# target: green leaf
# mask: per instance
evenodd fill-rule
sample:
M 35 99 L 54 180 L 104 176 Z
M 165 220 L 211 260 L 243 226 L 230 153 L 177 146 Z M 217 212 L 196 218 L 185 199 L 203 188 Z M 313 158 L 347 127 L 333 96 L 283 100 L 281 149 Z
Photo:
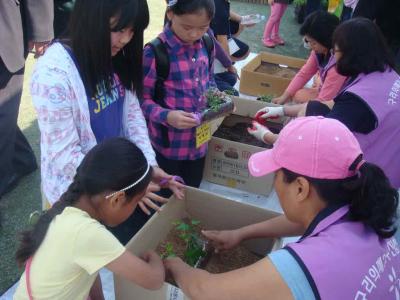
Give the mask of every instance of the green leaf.
M 177 226 L 176 229 L 180 231 L 188 231 L 190 229 L 190 225 L 187 224 L 183 222 Z
M 200 224 L 201 222 L 198 220 L 193 219 L 191 222 L 192 225 L 196 225 L 195 226 Z

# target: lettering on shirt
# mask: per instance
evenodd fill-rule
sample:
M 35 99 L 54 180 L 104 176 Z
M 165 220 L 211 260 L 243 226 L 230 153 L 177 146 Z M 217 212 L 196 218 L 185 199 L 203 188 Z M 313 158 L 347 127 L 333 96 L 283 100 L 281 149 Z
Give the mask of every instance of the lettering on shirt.
M 393 85 L 390 92 L 389 93 L 388 104 L 395 105 L 393 104 L 397 104 L 397 101 L 399 97 L 400 87 L 400 78 L 396 80 Z
M 93 105 L 93 112 L 96 114 L 100 113 L 108 108 L 108 107 L 119 99 L 124 97 L 125 90 L 122 84 L 119 80 L 115 78 L 112 83 L 111 88 L 111 92 L 107 94 L 104 82 L 102 83 L 97 84 L 96 89 L 96 93 L 94 97 L 93 96 L 91 100 L 95 102 L 95 105 Z
M 367 300 L 373 298 L 368 298 L 372 292 L 377 286 L 382 277 L 385 276 L 390 280 L 390 285 L 389 292 L 393 295 L 393 299 L 400 300 L 400 270 L 394 268 L 394 266 L 390 267 L 390 271 L 385 269 L 390 261 L 398 255 L 400 254 L 400 249 L 397 240 L 394 238 L 392 238 L 388 241 L 386 251 L 382 255 L 378 257 L 376 261 L 368 270 L 366 275 L 362 278 L 361 283 L 361 288 L 357 292 L 353 300 Z

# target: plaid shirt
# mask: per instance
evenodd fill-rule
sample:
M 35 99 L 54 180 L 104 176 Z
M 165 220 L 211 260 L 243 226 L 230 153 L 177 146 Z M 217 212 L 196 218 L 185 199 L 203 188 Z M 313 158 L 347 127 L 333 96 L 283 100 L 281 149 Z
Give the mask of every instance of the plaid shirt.
M 157 77 L 153 49 L 149 46 L 145 46 L 143 63 L 144 69 L 144 89 L 142 107 L 144 115 L 148 122 L 149 132 L 151 141 L 154 148 L 166 158 L 174 160 L 194 160 L 205 156 L 207 149 L 207 143 L 196 149 L 196 128 L 186 129 L 177 129 L 170 126 L 166 121 L 168 112 L 172 110 L 181 110 L 187 112 L 199 112 L 205 107 L 204 92 L 211 86 L 215 87 L 215 83 L 213 77 L 213 73 L 209 69 L 209 60 L 206 48 L 202 40 L 197 41 L 192 45 L 183 44 L 167 25 L 158 37 L 166 44 L 170 62 L 170 72 L 168 78 L 164 83 L 166 94 L 164 101 L 167 108 L 162 107 L 153 100 L 155 83 Z M 169 147 L 165 148 L 162 141 L 163 137 L 160 128 L 160 124 L 167 126 L 170 143 Z

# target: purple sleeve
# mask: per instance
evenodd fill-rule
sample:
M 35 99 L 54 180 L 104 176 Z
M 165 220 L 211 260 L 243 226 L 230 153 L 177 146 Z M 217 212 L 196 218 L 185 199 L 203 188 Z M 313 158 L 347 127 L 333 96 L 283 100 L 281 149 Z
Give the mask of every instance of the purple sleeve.
M 211 38 L 213 39 L 215 47 L 215 58 L 219 60 L 222 65 L 226 68 L 232 66 L 232 62 L 229 56 L 228 55 L 217 40 L 216 39 L 212 30 L 210 28 L 207 33 L 208 33 Z

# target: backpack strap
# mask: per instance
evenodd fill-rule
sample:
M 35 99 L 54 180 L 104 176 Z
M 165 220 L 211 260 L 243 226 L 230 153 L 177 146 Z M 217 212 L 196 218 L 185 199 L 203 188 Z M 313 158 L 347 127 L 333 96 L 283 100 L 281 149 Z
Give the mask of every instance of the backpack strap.
M 170 62 L 166 46 L 160 38 L 156 38 L 147 44 L 152 48 L 155 58 L 155 64 L 157 77 L 155 85 L 154 99 L 156 103 L 165 108 L 164 99 L 166 95 L 165 90 L 164 83 L 167 79 L 169 75 L 170 69 Z
M 166 46 L 162 40 L 157 37 L 147 44 L 152 48 L 154 54 L 155 60 L 155 64 L 157 77 L 155 85 L 154 90 L 153 100 L 159 105 L 164 108 L 167 108 L 164 100 L 166 96 L 165 86 L 164 84 L 167 79 L 169 75 L 170 69 L 170 62 Z M 168 148 L 170 145 L 168 134 L 168 128 L 164 125 L 160 124 L 159 127 L 162 137 L 162 143 L 164 147 Z
M 206 48 L 209 61 L 209 70 L 211 73 L 211 69 L 213 64 L 213 58 L 214 42 L 213 40 L 208 33 L 205 33 L 202 38 L 204 44 Z

